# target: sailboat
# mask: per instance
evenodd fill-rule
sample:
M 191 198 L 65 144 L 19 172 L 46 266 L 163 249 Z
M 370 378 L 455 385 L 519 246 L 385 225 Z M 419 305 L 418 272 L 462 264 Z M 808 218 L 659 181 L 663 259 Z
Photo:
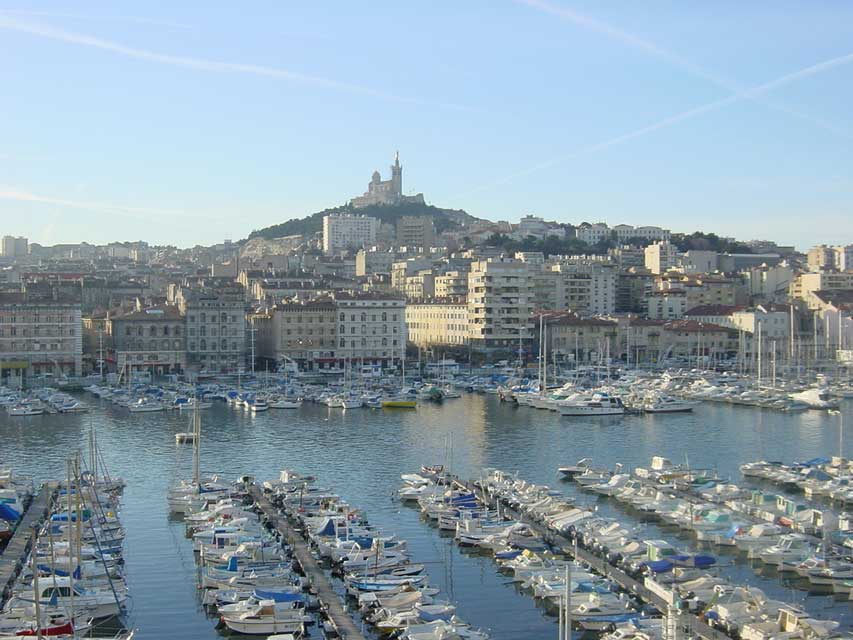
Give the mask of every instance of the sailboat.
M 193 478 L 191 482 L 182 481 L 179 485 L 170 489 L 167 495 L 167 500 L 171 514 L 184 514 L 203 506 L 206 502 L 227 496 L 230 486 L 218 482 L 218 478 L 214 476 L 207 478 L 202 478 L 200 472 L 201 420 L 201 413 L 198 408 L 194 411 L 193 438 Z

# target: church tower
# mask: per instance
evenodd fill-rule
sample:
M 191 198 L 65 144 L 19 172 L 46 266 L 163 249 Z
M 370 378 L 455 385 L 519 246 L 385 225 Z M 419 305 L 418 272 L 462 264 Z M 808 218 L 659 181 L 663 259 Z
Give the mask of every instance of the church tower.
M 399 159 L 399 151 L 397 151 L 395 157 L 395 163 L 391 167 L 391 181 L 392 193 L 398 198 L 402 196 L 402 168 Z

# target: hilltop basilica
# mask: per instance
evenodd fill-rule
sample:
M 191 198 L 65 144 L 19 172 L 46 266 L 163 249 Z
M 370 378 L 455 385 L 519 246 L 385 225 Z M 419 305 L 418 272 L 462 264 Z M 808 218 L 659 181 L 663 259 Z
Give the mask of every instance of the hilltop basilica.
M 402 167 L 399 160 L 399 151 L 395 156 L 395 162 L 391 167 L 391 179 L 383 181 L 379 172 L 374 170 L 367 192 L 360 196 L 353 198 L 350 202 L 352 207 L 359 208 L 377 204 L 386 205 L 392 205 L 406 203 L 424 204 L 424 197 L 422 193 L 410 196 L 403 195 L 402 188 Z

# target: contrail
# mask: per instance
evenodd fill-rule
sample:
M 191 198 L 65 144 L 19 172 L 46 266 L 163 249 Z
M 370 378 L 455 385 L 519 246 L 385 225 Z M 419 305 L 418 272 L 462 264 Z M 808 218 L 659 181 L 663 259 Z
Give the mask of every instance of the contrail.
M 210 220 L 214 218 L 205 213 L 194 213 L 178 209 L 166 209 L 130 206 L 99 202 L 90 202 L 65 199 L 39 195 L 12 186 L 0 185 L 0 200 L 5 200 L 58 206 L 85 210 L 112 215 L 118 215 L 130 218 L 148 220 L 152 216 L 157 216 L 171 218 L 189 218 Z
M 542 162 L 466 192 L 454 197 L 462 197 L 501 185 L 518 178 L 555 165 L 570 159 L 609 148 L 710 112 L 718 110 L 742 100 L 756 98 L 777 89 L 801 80 L 853 62 L 853 53 L 818 63 L 767 82 L 738 92 L 732 95 L 688 110 L 668 117 L 641 128 Z
M 514 0 L 519 4 L 544 13 L 549 14 L 610 38 L 633 48 L 649 54 L 729 92 L 736 93 L 745 91 L 744 86 L 709 70 L 674 52 L 646 39 L 571 9 L 542 0 Z M 853 140 L 853 133 L 825 120 L 766 99 L 761 99 L 760 104 L 800 120 L 805 121 L 842 137 Z
M 166 65 L 213 73 L 242 74 L 286 80 L 329 89 L 370 96 L 396 102 L 436 106 L 463 111 L 481 111 L 471 106 L 440 102 L 428 102 L 389 93 L 366 86 L 343 82 L 319 76 L 305 74 L 268 66 L 217 61 L 184 56 L 177 56 L 136 48 L 90 36 L 43 25 L 27 23 L 4 15 L 0 12 L 0 28 L 21 32 L 66 43 L 96 48 L 123 56 Z

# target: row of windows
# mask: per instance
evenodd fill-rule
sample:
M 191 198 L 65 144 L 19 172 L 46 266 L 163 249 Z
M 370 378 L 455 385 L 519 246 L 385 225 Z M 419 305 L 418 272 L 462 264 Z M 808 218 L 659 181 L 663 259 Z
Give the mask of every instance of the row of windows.
M 58 351 L 62 347 L 61 343 L 15 342 L 10 342 L 2 346 L 0 350 L 13 352 L 36 351 L 44 351 L 48 350 L 53 351 Z M 71 345 L 68 345 L 67 350 L 73 349 Z
M 47 336 L 45 337 L 56 336 L 75 336 L 75 331 L 73 327 L 64 328 L 60 327 L 35 327 L 31 329 L 24 327 L 19 327 L 13 326 L 8 328 L 8 332 L 5 327 L 0 327 L 0 337 L 6 335 L 11 336 L 34 337 Z
M 233 314 L 229 316 L 228 314 L 224 312 L 220 314 L 212 313 L 209 316 L 207 313 L 201 312 L 198 317 L 201 323 L 214 322 L 225 323 L 229 322 L 236 323 L 238 322 L 238 316 Z M 188 315 L 187 318 L 188 322 L 192 323 L 196 322 L 196 315 Z
M 208 337 L 208 329 L 205 325 L 198 328 L 198 335 L 202 337 Z M 215 326 L 210 328 L 209 333 L 211 337 L 217 337 L 217 329 Z M 190 337 L 196 336 L 196 328 L 190 327 L 188 331 Z M 230 335 L 233 336 L 238 336 L 241 332 L 236 328 L 231 330 Z M 224 337 L 229 335 L 228 328 L 222 328 L 220 334 Z
M 384 322 L 388 320 L 388 312 L 381 312 L 381 321 Z M 359 316 L 361 322 L 367 322 L 367 313 L 363 312 Z M 395 322 L 398 320 L 398 313 L 391 313 L 391 320 Z M 346 321 L 346 313 L 341 312 L 339 317 L 341 322 Z M 377 322 L 377 314 L 371 314 L 371 322 Z M 350 321 L 355 322 L 357 317 L 354 313 L 350 315 Z
M 177 336 L 181 335 L 181 329 L 179 325 L 172 328 L 165 324 L 160 330 L 157 325 L 152 325 L 146 330 L 144 327 L 140 326 L 134 331 L 133 327 L 129 325 L 125 327 L 125 335 L 129 336 L 133 335 L 142 336 L 148 335 L 153 337 L 158 335 L 167 336 L 171 334 Z
M 349 348 L 355 348 L 359 347 L 366 348 L 368 347 L 366 339 L 362 339 L 360 343 L 352 340 L 348 342 L 342 338 L 339 343 L 340 348 L 345 348 L 349 345 Z M 386 347 L 388 346 L 386 339 L 383 339 L 381 346 Z M 392 341 L 392 346 L 397 347 L 398 345 L 397 339 Z M 386 352 L 383 352 L 382 356 L 386 355 Z M 370 345 L 375 347 L 378 345 Z
M 128 340 L 124 347 L 129 350 L 141 350 L 146 348 L 153 350 L 157 350 L 159 345 L 162 350 L 182 350 L 182 342 L 178 340 L 171 341 L 167 340 L 163 340 L 159 342 L 156 340 L 151 340 L 146 343 L 144 340 Z
M 198 350 L 205 351 L 209 348 L 212 350 L 216 350 L 218 344 L 221 351 L 228 351 L 228 341 L 223 339 L 220 343 L 214 340 L 208 341 L 203 339 L 198 342 Z M 196 343 L 192 340 L 188 346 L 188 351 L 196 351 Z M 232 341 L 231 346 L 231 351 L 238 351 L 238 343 Z
M 23 323 L 32 323 L 36 324 L 45 323 L 76 323 L 80 321 L 73 315 L 66 316 L 60 315 L 49 315 L 45 316 L 35 315 L 11 315 L 0 312 L 0 323 L 10 324 Z
M 304 331 L 287 329 L 285 331 L 285 335 L 314 335 L 314 330 L 312 329 L 302 330 Z M 321 327 L 317 329 L 317 334 L 321 336 L 325 334 L 325 329 Z M 335 335 L 335 328 L 331 327 L 329 331 L 330 335 Z
M 357 326 L 353 326 L 349 329 L 351 334 L 356 334 Z M 388 329 L 387 325 L 383 325 L 382 330 L 383 335 L 388 333 Z M 341 325 L 340 330 L 341 335 L 346 333 L 346 329 L 344 325 Z M 393 333 L 398 333 L 398 328 L 396 325 L 392 327 Z M 375 335 L 377 334 L 377 327 L 372 327 L 372 334 Z M 364 329 L 366 330 L 366 326 Z

